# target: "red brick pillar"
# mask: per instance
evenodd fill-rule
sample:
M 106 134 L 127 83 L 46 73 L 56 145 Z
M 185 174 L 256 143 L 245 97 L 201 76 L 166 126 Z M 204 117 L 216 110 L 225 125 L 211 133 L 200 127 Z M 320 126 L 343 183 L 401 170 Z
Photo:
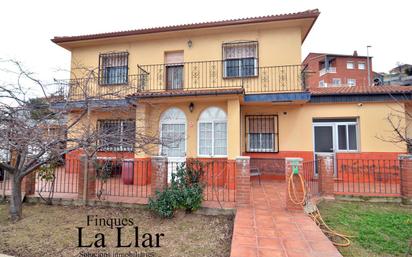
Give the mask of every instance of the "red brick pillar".
M 406 205 L 412 205 L 412 155 L 399 155 L 398 158 L 399 158 L 400 166 L 400 191 L 402 199 L 402 203 Z
M 88 160 L 86 156 L 84 155 L 83 154 L 80 158 L 79 177 L 78 182 L 79 180 L 78 189 L 78 195 L 79 199 L 83 199 L 84 203 L 87 204 L 88 199 L 94 199 L 96 196 L 96 168 L 92 160 Z
M 21 187 L 22 193 L 26 194 L 27 195 L 31 195 L 35 193 L 35 183 L 36 171 L 33 172 L 23 178 Z
M 304 208 L 300 205 L 296 204 L 291 201 L 289 194 L 289 187 L 288 187 L 291 174 L 295 171 L 297 171 L 302 177 L 303 175 L 303 159 L 301 158 L 285 158 L 285 167 L 286 189 L 286 209 L 289 210 L 301 210 Z M 303 188 L 302 188 L 300 179 L 297 175 L 293 175 L 293 182 L 295 186 L 296 198 L 298 199 L 302 199 L 303 195 Z M 292 186 L 290 189 L 290 193 L 292 197 L 295 197 L 295 193 L 294 195 Z
M 334 193 L 334 155 L 332 154 L 317 154 L 318 162 L 317 161 L 318 168 L 319 188 L 319 192 L 321 195 L 328 196 L 332 196 Z
M 167 157 L 161 156 L 155 156 L 151 158 L 151 195 L 154 196 L 156 191 L 163 191 L 167 186 L 168 185 L 167 180 L 168 176 L 167 161 Z
M 236 189 L 235 193 L 236 205 L 237 207 L 246 206 L 250 204 L 251 189 L 250 176 L 250 157 L 246 156 L 241 156 L 236 158 L 235 171 L 235 177 Z

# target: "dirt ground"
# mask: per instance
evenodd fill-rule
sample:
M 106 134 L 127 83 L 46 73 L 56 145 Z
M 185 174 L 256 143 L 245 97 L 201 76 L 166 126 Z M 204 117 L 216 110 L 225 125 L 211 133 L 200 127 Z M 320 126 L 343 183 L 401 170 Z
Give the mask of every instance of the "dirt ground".
M 233 225 L 233 216 L 207 216 L 181 213 L 173 219 L 163 220 L 154 216 L 145 209 L 59 206 L 50 206 L 39 204 L 25 204 L 23 211 L 24 218 L 15 224 L 11 223 L 8 217 L 8 206 L 0 203 L 0 253 L 16 256 L 31 257 L 63 256 L 124 257 L 199 256 L 229 257 Z M 121 240 L 123 245 L 132 243 L 131 247 L 117 248 L 118 230 L 107 226 L 96 226 L 95 217 L 113 221 L 125 218 L 133 220 L 133 225 L 128 222 L 121 231 Z M 82 227 L 82 245 L 88 245 L 98 240 L 98 245 L 102 245 L 101 234 L 95 238 L 96 233 L 104 233 L 105 248 L 87 247 L 79 248 L 79 231 L 78 227 Z M 147 247 L 150 245 L 150 236 L 144 233 L 150 233 L 152 237 L 152 247 L 143 248 L 144 239 Z M 159 237 L 160 247 L 156 247 L 156 234 L 165 234 Z M 136 225 L 138 229 L 138 241 L 139 247 L 135 247 L 136 237 Z M 90 223 L 87 227 L 87 215 L 91 215 Z

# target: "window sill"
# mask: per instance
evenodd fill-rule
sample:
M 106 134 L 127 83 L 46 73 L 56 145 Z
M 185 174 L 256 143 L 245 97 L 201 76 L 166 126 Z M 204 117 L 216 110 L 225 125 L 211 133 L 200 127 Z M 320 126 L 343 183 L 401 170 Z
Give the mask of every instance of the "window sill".
M 212 155 L 214 156 L 208 155 L 197 155 L 197 158 L 227 158 L 227 155 Z
M 244 153 L 279 153 L 279 151 L 247 151 Z
M 227 77 L 229 76 L 223 76 L 224 81 L 225 80 L 228 79 L 226 80 L 235 79 L 250 78 L 257 78 L 260 76 L 258 75 L 252 75 L 248 76 L 233 76 Z
M 127 85 L 129 84 L 127 80 L 126 82 L 122 83 L 106 83 L 108 84 L 104 83 L 99 83 L 99 86 L 103 86 L 103 87 L 107 86 L 111 87 L 109 86 L 118 86 Z

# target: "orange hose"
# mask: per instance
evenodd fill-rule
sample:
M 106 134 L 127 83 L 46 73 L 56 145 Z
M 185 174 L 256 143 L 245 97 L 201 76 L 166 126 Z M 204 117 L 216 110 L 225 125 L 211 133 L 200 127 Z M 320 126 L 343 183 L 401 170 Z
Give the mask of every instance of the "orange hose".
M 307 213 L 322 231 L 326 235 L 330 235 L 329 237 L 332 242 L 335 246 L 346 247 L 350 246 L 351 242 L 349 238 L 354 236 L 343 235 L 337 232 L 332 229 L 326 224 L 321 215 L 318 209 L 315 204 L 315 210 L 311 213 Z M 297 205 L 304 207 L 306 204 L 307 193 L 304 180 L 300 174 L 296 174 L 299 178 L 302 189 L 303 194 L 302 199 L 298 199 L 298 198 L 294 181 L 293 182 L 295 173 L 291 173 L 289 177 L 288 184 L 288 192 L 289 198 L 291 202 Z M 335 242 L 331 238 L 331 236 L 336 236 L 340 238 L 346 242 L 344 243 Z M 293 193 L 293 198 L 292 196 Z

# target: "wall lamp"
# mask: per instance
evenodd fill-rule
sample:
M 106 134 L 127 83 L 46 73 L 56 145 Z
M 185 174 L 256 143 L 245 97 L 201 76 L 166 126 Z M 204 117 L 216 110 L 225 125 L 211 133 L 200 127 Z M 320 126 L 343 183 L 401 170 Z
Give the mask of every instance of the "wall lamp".
M 191 48 L 193 44 L 192 40 L 188 40 L 187 43 L 188 47 Z
M 189 105 L 189 111 L 192 112 L 193 112 L 194 107 L 194 103 L 192 101 Z

